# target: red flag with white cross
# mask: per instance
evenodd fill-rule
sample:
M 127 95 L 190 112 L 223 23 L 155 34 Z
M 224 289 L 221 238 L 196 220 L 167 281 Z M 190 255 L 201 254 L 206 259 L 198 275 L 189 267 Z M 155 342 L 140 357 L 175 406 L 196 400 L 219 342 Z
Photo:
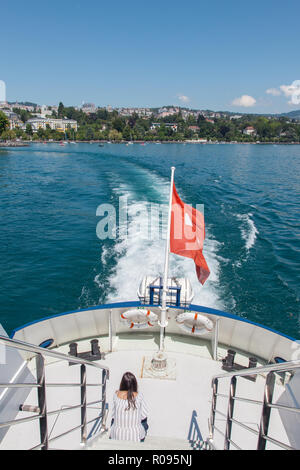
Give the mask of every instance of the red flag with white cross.
M 205 230 L 204 215 L 198 210 L 184 203 L 180 198 L 176 189 L 175 184 L 173 184 L 172 205 L 170 235 L 170 252 L 193 259 L 195 263 L 197 276 L 199 280 L 203 285 L 209 276 L 210 272 L 202 252 L 205 236 Z

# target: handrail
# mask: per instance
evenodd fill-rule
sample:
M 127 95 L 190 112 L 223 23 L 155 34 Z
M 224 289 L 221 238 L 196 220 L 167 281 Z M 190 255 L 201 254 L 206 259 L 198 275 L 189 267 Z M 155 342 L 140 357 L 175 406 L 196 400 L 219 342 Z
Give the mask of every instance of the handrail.
M 215 430 L 223 435 L 225 440 L 224 445 L 224 449 L 230 450 L 230 443 L 236 448 L 240 448 L 231 438 L 231 432 L 232 424 L 235 424 L 252 433 L 258 436 L 257 447 L 258 450 L 264 450 L 268 441 L 278 446 L 287 450 L 294 450 L 290 446 L 271 437 L 268 434 L 270 423 L 270 415 L 272 409 L 284 410 L 289 412 L 300 413 L 300 408 L 293 407 L 272 403 L 275 383 L 275 373 L 285 372 L 289 372 L 300 368 L 300 359 L 279 364 L 270 364 L 263 366 L 252 368 L 248 368 L 216 375 L 212 379 L 212 384 L 213 394 L 210 423 L 211 430 L 210 433 L 212 441 Z M 236 381 L 238 377 L 256 376 L 266 373 L 265 381 L 264 400 L 260 401 L 237 396 L 235 395 Z M 239 401 L 257 405 L 261 405 L 262 409 L 259 430 L 251 428 L 233 417 L 234 411 L 234 405 L 235 401 Z M 229 392 L 226 396 L 224 393 L 218 393 L 218 383 L 220 379 L 227 379 L 231 379 Z M 216 409 L 218 396 L 228 399 L 228 404 L 227 415 Z M 220 415 L 226 419 L 226 429 L 225 434 L 215 426 L 215 414 Z
M 47 450 L 49 443 L 72 432 L 77 429 L 81 429 L 81 443 L 85 443 L 87 439 L 87 425 L 96 420 L 101 419 L 103 424 L 104 411 L 106 407 L 106 382 L 109 377 L 109 368 L 83 358 L 68 355 L 50 350 L 18 340 L 8 338 L 0 335 L 0 343 L 3 343 L 9 347 L 33 353 L 36 361 L 36 383 L 0 383 L 0 389 L 4 388 L 9 389 L 31 388 L 36 387 L 38 396 L 38 414 L 24 418 L 16 419 L 0 423 L 0 429 L 9 427 L 15 425 L 37 420 L 39 421 L 40 435 L 40 444 L 31 449 L 38 449 Z M 44 356 L 52 357 L 63 361 L 67 361 L 68 364 L 81 364 L 81 374 L 80 383 L 57 383 L 53 382 L 48 384 L 45 379 L 45 361 Z M 81 395 L 80 404 L 64 407 L 66 408 L 48 411 L 46 401 L 47 387 L 80 387 L 81 391 Z M 61 413 L 76 409 L 81 409 L 81 424 L 72 428 L 57 436 L 49 438 L 47 423 L 48 416 L 57 415 Z M 86 382 L 86 366 L 90 366 L 95 368 L 100 371 L 102 380 L 99 384 Z M 86 391 L 89 386 L 93 387 L 97 386 L 102 388 L 101 398 L 98 400 L 87 402 Z M 98 417 L 91 420 L 87 420 L 87 409 L 90 405 L 101 404 L 101 413 Z
M 257 375 L 267 372 L 285 372 L 296 369 L 300 367 L 300 360 L 296 360 L 294 361 L 289 361 L 284 363 L 278 364 L 269 364 L 266 366 L 261 366 L 254 368 L 248 368 L 242 369 L 238 371 L 227 372 L 223 374 L 220 374 L 213 376 L 212 381 L 218 379 L 235 377 L 239 377 Z
M 0 342 L 8 343 L 8 346 L 17 349 L 19 349 L 34 353 L 48 356 L 63 360 L 68 360 L 69 362 L 87 365 L 103 370 L 109 371 L 109 368 L 104 366 L 85 359 L 82 359 L 78 357 L 66 355 L 67 354 L 60 353 L 28 343 L 22 341 L 9 338 L 0 335 Z
M 81 424 L 77 426 L 58 435 L 48 439 L 48 443 L 51 442 L 52 442 L 71 433 L 76 430 L 83 429 L 81 428 L 85 425 Z M 88 421 L 87 421 L 86 425 L 87 425 L 103 417 L 101 415 L 99 416 Z M 43 444 L 41 443 L 36 446 L 30 449 L 31 450 L 37 450 L 41 448 Z
M 34 383 L 0 383 L 0 388 L 31 388 L 35 387 L 40 388 L 41 386 L 40 384 Z M 72 387 L 81 386 L 81 383 L 47 383 L 47 387 Z M 92 386 L 96 387 L 103 386 L 103 384 L 85 384 L 88 386 Z

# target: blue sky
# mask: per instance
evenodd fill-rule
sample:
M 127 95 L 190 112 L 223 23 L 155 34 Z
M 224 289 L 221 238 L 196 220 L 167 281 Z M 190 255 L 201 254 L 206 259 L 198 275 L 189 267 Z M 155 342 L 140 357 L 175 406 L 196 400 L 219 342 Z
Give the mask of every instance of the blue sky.
M 282 2 L 276 0 L 226 1 L 213 0 L 209 1 L 197 0 L 178 1 L 154 0 L 150 2 L 137 1 L 67 0 L 44 2 L 34 0 L 16 1 L 1 3 L 1 27 L 0 78 L 6 82 L 8 100 L 27 100 L 45 104 L 53 104 L 63 101 L 65 105 L 80 105 L 83 101 L 105 106 L 158 106 L 170 104 L 183 105 L 193 108 L 250 112 L 280 112 L 300 109 L 300 105 L 288 104 L 291 99 L 289 86 L 300 77 L 299 51 L 300 41 L 299 28 L 300 2 L 293 0 Z

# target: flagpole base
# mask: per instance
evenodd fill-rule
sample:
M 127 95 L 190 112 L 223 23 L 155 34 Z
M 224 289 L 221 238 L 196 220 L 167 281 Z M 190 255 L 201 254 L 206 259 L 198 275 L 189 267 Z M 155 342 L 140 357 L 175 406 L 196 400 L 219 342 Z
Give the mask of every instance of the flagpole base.
M 171 358 L 166 355 L 163 351 L 159 351 L 152 356 L 147 356 L 143 358 L 143 362 L 141 374 L 141 378 L 147 378 L 165 380 L 176 380 L 176 362 L 175 358 Z
M 151 361 L 151 367 L 153 371 L 158 372 L 164 372 L 167 368 L 167 356 L 164 352 L 160 351 L 159 352 L 155 354 Z

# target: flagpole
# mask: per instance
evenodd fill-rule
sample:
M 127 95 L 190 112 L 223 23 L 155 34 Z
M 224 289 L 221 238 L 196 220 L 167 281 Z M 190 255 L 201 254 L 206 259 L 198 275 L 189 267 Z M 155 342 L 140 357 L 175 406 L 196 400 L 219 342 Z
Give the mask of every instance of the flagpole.
M 165 256 L 164 271 L 163 282 L 162 301 L 160 323 L 160 346 L 159 351 L 162 352 L 164 351 L 164 336 L 165 328 L 168 324 L 167 319 L 167 307 L 168 279 L 169 263 L 170 241 L 171 214 L 172 210 L 172 199 L 173 191 L 174 177 L 175 167 L 171 167 L 171 178 L 169 198 L 168 219 L 167 236 L 166 241 Z

